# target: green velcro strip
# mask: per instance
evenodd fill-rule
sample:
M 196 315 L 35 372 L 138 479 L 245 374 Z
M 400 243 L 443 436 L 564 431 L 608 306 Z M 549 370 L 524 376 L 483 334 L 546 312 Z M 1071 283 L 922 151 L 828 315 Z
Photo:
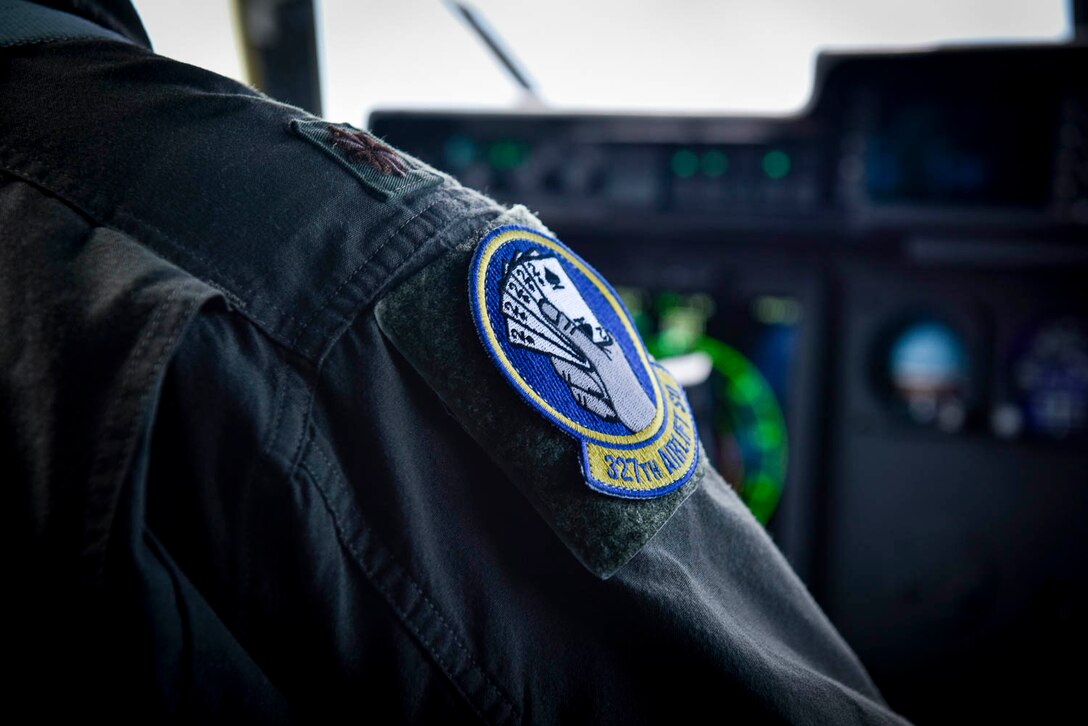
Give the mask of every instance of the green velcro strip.
M 525 495 L 576 558 L 597 577 L 608 578 L 643 547 L 702 482 L 706 455 L 700 451 L 696 473 L 679 489 L 652 499 L 620 499 L 592 490 L 583 477 L 578 441 L 560 431 L 519 397 L 488 357 L 482 346 L 469 311 L 467 276 L 478 239 L 459 247 L 414 276 L 384 298 L 376 307 L 376 317 L 384 334 L 423 377 L 462 426 Z M 546 232 L 542 225 L 520 207 L 499 219 L 496 225 L 529 223 Z M 451 362 L 451 351 L 456 351 L 456 362 Z
M 387 201 L 400 195 L 442 182 L 443 176 L 422 162 L 387 145 L 367 132 L 358 129 L 348 124 L 335 124 L 319 119 L 295 119 L 290 122 L 291 129 L 302 138 L 312 143 L 334 159 L 360 181 L 368 192 L 380 201 Z

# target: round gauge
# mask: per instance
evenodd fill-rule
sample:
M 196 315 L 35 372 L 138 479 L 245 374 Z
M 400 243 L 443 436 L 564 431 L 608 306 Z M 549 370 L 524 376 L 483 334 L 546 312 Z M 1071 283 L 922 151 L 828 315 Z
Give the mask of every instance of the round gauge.
M 1029 332 L 1024 338 L 1024 343 L 1015 350 L 1011 367 L 1011 384 L 1022 413 L 1025 429 L 1030 433 L 1058 439 L 1066 438 L 1084 431 L 1088 426 L 1088 332 L 1083 321 L 1072 318 L 1061 318 L 1047 323 Z
M 620 290 L 651 351 L 687 389 L 701 427 L 701 436 L 715 465 L 760 522 L 767 524 L 778 506 L 786 481 L 788 441 L 784 415 L 774 389 L 757 365 L 737 349 L 705 334 L 707 320 L 714 312 L 714 301 L 706 295 L 659 294 L 647 307 L 647 297 L 633 290 Z M 782 348 L 765 357 L 785 356 L 788 349 Z
M 948 325 L 938 320 L 917 320 L 900 329 L 887 350 L 885 369 L 886 382 L 894 399 L 898 401 L 913 420 L 920 424 L 935 425 L 944 430 L 955 431 L 962 427 L 965 418 L 970 382 L 969 359 L 963 339 Z
M 696 344 L 696 349 L 708 355 L 718 376 L 714 396 L 719 402 L 715 418 L 715 458 L 722 472 L 757 519 L 766 525 L 777 508 L 785 485 L 788 443 L 784 416 L 773 390 L 758 368 L 747 358 L 732 347 L 712 338 L 703 337 Z

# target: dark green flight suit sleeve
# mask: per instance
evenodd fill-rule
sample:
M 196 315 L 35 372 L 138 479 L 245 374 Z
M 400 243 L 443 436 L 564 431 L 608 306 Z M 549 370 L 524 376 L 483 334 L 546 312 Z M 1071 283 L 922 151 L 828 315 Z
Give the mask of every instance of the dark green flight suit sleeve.
M 659 500 L 614 501 L 590 490 L 581 479 L 575 441 L 559 434 L 498 378 L 471 326 L 465 299 L 469 256 L 489 229 L 510 221 L 539 226 L 523 209 L 505 209 L 366 136 L 334 149 L 331 127 L 230 81 L 118 41 L 69 40 L 0 50 L 0 396 L 5 466 L 15 473 L 16 506 L 7 512 L 19 616 L 16 657 L 25 664 L 19 694 L 45 712 L 141 713 L 145 721 L 319 722 L 666 723 L 710 717 L 749 723 L 896 723 L 864 671 L 752 517 L 705 460 L 689 485 Z
M 452 416 L 503 473 L 511 486 L 518 487 L 569 550 L 597 580 L 567 573 L 580 587 L 543 587 L 561 621 L 523 624 L 528 635 L 518 650 L 537 650 L 532 662 L 548 664 L 547 672 L 523 672 L 532 690 L 550 688 L 604 721 L 660 720 L 694 716 L 707 708 L 742 720 L 772 718 L 798 723 L 896 722 L 852 652 L 835 631 L 760 526 L 702 454 L 694 480 L 669 496 L 648 500 L 625 500 L 603 496 L 580 482 L 575 443 L 517 397 L 486 354 L 467 314 L 466 280 L 475 242 L 469 241 L 406 282 L 377 304 L 376 316 L 384 334 L 440 398 Z M 498 221 L 545 229 L 528 211 L 517 207 Z M 562 718 L 565 706 L 545 700 L 537 705 L 545 721 Z M 527 559 L 522 574 L 535 577 L 541 564 Z M 507 609 L 500 595 L 493 606 L 499 613 Z

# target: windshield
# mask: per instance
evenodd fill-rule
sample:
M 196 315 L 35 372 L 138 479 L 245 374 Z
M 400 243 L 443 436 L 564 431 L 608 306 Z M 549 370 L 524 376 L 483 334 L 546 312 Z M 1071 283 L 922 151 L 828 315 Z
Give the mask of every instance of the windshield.
M 544 101 L 561 109 L 780 114 L 795 111 L 810 98 L 815 55 L 822 49 L 911 48 L 950 43 L 1061 41 L 1070 35 L 1066 0 L 609 0 L 474 0 L 474 4 L 535 81 Z M 399 0 L 395 1 L 319 0 L 317 6 L 324 116 L 359 123 L 375 107 L 509 108 L 519 100 L 519 91 L 482 44 L 441 0 Z M 137 3 L 158 52 L 238 78 L 242 75 L 228 4 L 218 0 L 192 0 L 186 3 L 146 0 Z
M 552 105 L 574 109 L 782 113 L 797 110 L 810 97 L 815 53 L 824 48 L 910 47 L 949 42 L 1052 41 L 1066 38 L 1069 23 L 1065 0 L 593 0 L 551 0 L 545 1 L 478 0 L 474 3 L 535 80 L 544 100 Z M 394 3 L 361 3 L 348 0 L 326 0 L 321 4 L 326 115 L 357 120 L 374 106 L 508 106 L 518 100 L 518 90 L 466 27 L 437 0 L 404 0 Z

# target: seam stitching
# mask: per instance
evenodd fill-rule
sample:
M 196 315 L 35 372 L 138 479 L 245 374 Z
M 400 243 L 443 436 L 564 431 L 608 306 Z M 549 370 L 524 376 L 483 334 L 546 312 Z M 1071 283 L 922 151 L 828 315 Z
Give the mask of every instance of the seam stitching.
M 514 716 L 514 720 L 520 722 L 520 714 L 506 693 L 477 661 L 435 605 L 416 581 L 378 541 L 378 537 L 369 527 L 365 531 L 372 546 L 381 550 L 388 562 L 397 570 L 399 575 L 414 588 L 417 594 L 439 620 L 446 632 L 474 669 L 481 674 L 488 685 L 488 689 L 493 691 Z M 356 543 L 349 541 L 344 532 L 344 528 L 336 510 L 326 498 L 326 503 L 342 544 L 351 552 L 368 578 L 385 596 L 387 600 L 411 626 L 413 630 L 451 678 L 458 689 L 470 702 L 482 718 L 483 714 L 455 677 L 453 669 L 445 663 L 435 647 L 425 639 L 407 611 L 396 603 L 396 599 L 379 581 L 372 568 L 367 566 L 365 552 L 360 551 Z M 310 445 L 317 451 L 331 476 L 343 487 L 343 482 L 317 438 L 316 433 L 311 433 Z M 310 474 L 312 480 L 317 483 L 318 479 L 306 464 L 302 463 L 300 467 Z
M 150 386 L 159 372 L 166 356 L 175 346 L 175 336 L 184 322 L 189 319 L 199 299 L 188 299 L 175 311 L 176 317 L 162 342 L 161 347 L 153 363 L 144 374 L 138 399 L 138 414 L 134 416 L 121 436 L 113 440 L 121 445 L 120 455 L 124 460 L 131 457 L 131 443 L 142 420 L 147 400 L 151 393 Z M 115 496 L 107 491 L 110 496 L 107 502 L 96 501 L 98 507 L 106 506 L 109 510 L 105 527 L 97 527 L 87 533 L 87 555 L 93 558 L 90 576 L 98 580 L 103 565 L 98 554 L 104 541 L 108 540 L 116 512 Z M 170 292 L 151 320 L 133 360 L 137 362 L 150 347 L 176 297 L 182 293 L 182 287 Z M 123 389 L 128 387 L 134 375 L 131 367 L 122 378 L 121 385 Z M 104 457 L 100 448 L 92 471 L 104 465 Z
M 308 328 L 320 314 L 324 312 L 337 297 L 342 289 L 354 280 L 357 275 L 369 264 L 371 260 L 387 246 L 406 226 L 417 219 L 426 212 L 441 202 L 445 201 L 444 197 L 439 197 L 411 217 L 406 220 L 384 239 L 382 243 L 369 254 L 319 305 L 295 335 L 292 341 L 292 346 L 297 346 Z

